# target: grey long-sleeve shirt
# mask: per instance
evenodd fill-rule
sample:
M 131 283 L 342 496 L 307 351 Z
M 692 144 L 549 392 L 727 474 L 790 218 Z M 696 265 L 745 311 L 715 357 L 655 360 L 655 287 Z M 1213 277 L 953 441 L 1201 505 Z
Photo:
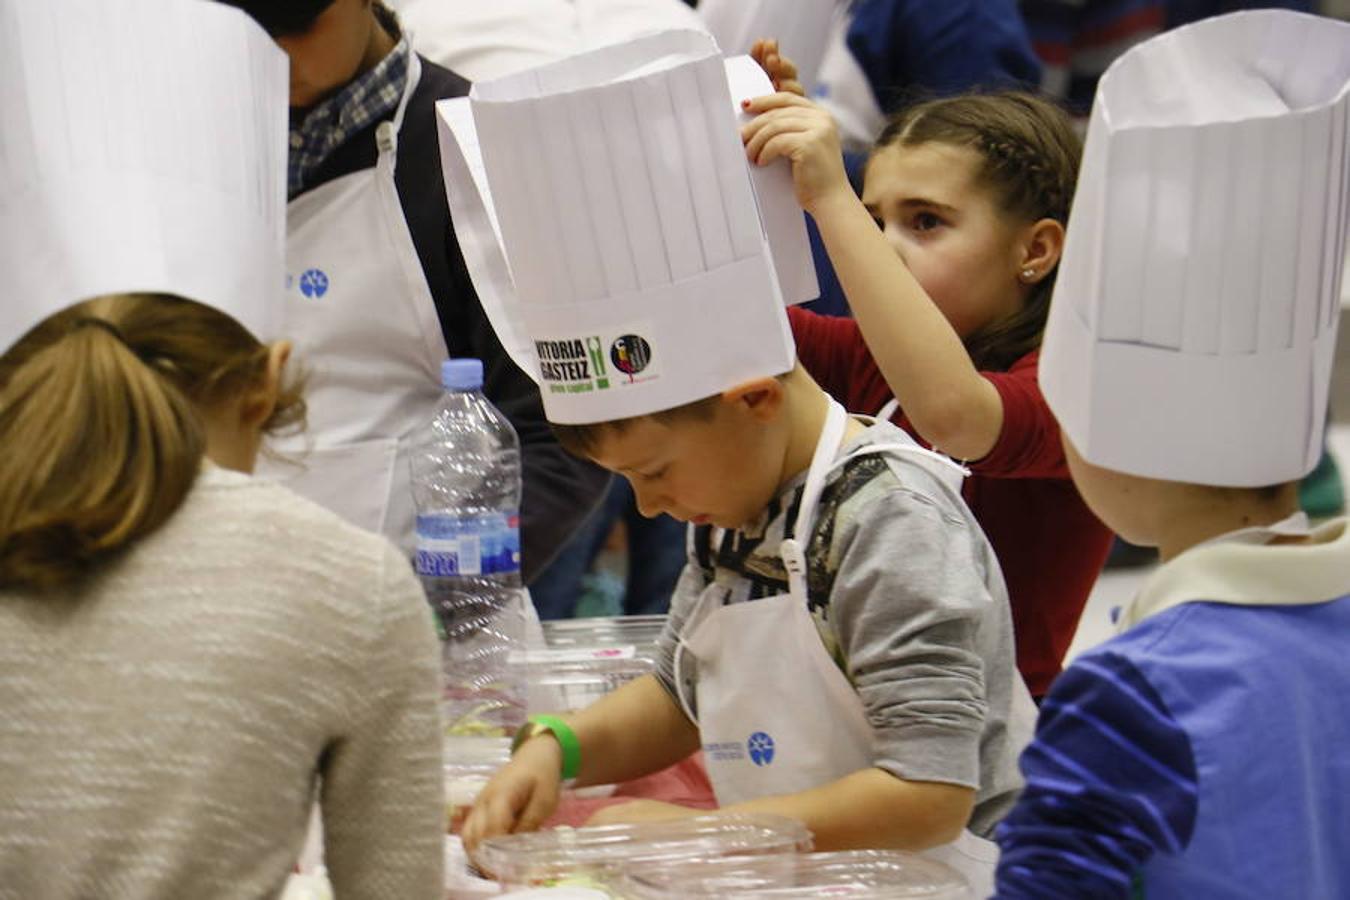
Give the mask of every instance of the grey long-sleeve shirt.
M 1013 633 L 1006 589 L 993 551 L 963 501 L 942 489 L 929 463 L 909 453 L 862 456 L 833 471 L 822 494 L 807 554 L 809 606 L 825 647 L 857 691 L 874 732 L 875 765 L 903 779 L 958 784 L 977 790 L 970 830 L 985 837 L 1010 808 L 1022 783 L 1015 761 L 1030 737 L 1036 711 L 1015 667 Z M 689 612 L 703 590 L 712 584 L 723 593 L 722 603 L 749 602 L 788 591 L 786 575 L 777 549 L 797 512 L 804 481 L 804 475 L 788 484 L 755 522 L 717 537 L 707 527 L 691 531 L 691 557 L 674 594 L 669 623 L 662 639 L 658 676 L 674 696 L 674 652 Z M 914 443 L 894 426 L 878 423 L 840 449 L 839 457 L 876 442 Z M 692 696 L 697 677 L 695 666 L 687 684 L 686 696 Z

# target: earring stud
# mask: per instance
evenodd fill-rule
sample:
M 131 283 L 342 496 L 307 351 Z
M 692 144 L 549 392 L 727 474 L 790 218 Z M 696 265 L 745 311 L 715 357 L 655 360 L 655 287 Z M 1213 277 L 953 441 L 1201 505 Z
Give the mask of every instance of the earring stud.
M 1036 271 L 1032 268 L 1026 268 L 1021 271 L 1021 276 L 1024 281 L 1029 281 L 1035 277 Z

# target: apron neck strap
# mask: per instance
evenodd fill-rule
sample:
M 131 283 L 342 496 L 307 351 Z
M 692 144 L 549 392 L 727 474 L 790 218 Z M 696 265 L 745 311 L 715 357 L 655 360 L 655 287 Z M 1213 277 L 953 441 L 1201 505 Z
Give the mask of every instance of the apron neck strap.
M 376 130 L 376 141 L 379 154 L 379 165 L 387 168 L 391 176 L 395 170 L 399 134 L 404 120 L 407 107 L 420 79 L 421 73 L 420 59 L 416 52 L 410 49 L 407 73 L 403 92 L 393 117 L 380 123 Z
M 800 596 L 806 596 L 806 544 L 810 539 L 816 506 L 825 484 L 826 477 L 833 467 L 835 458 L 845 435 L 848 419 L 847 413 L 837 401 L 830 399 L 823 429 L 817 443 L 807 475 L 791 535 L 782 542 L 779 552 L 787 571 L 790 590 Z

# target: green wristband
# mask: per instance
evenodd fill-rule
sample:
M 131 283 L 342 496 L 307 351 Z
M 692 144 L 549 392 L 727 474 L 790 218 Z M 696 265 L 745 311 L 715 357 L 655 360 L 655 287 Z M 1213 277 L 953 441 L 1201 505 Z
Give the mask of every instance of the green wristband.
M 538 725 L 540 729 L 549 731 L 559 743 L 562 753 L 561 776 L 565 782 L 576 778 L 580 768 L 581 760 L 580 744 L 574 732 L 560 717 L 548 715 L 534 715 L 528 717 L 529 721 Z

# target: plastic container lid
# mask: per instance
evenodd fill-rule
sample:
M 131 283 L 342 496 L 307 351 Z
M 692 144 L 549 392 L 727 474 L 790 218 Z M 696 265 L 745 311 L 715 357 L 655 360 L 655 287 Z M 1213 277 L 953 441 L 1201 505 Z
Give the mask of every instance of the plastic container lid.
M 951 867 L 915 854 L 897 851 L 853 851 L 782 856 L 732 857 L 701 861 L 627 866 L 617 884 L 619 895 L 632 900 L 669 900 L 675 898 L 725 898 L 776 900 L 799 898 L 843 897 L 852 900 L 896 900 L 900 898 L 921 898 L 925 900 L 967 900 L 971 896 L 967 881 Z
M 491 838 L 483 842 L 476 854 L 477 864 L 507 886 L 549 886 L 572 878 L 586 878 L 601 882 L 617 876 L 625 865 L 737 855 L 781 854 L 808 851 L 812 842 L 810 833 L 802 823 L 780 816 L 702 816 L 665 822 L 580 828 L 563 828 Z
M 482 389 L 483 381 L 483 364 L 481 360 L 470 358 L 460 358 L 442 361 L 441 374 L 442 384 L 446 389 L 454 391 L 466 391 Z
M 509 655 L 507 664 L 521 673 L 521 678 L 529 685 L 531 699 L 547 696 L 549 709 L 566 712 L 579 711 L 624 684 L 655 670 L 656 664 L 652 659 L 638 655 L 635 645 L 624 646 L 516 651 Z M 542 696 L 538 691 L 553 692 Z
M 638 657 L 656 660 L 657 643 L 666 625 L 667 615 L 642 615 L 638 616 L 596 617 L 560 620 L 547 620 L 542 623 L 546 642 L 551 649 L 634 647 Z

